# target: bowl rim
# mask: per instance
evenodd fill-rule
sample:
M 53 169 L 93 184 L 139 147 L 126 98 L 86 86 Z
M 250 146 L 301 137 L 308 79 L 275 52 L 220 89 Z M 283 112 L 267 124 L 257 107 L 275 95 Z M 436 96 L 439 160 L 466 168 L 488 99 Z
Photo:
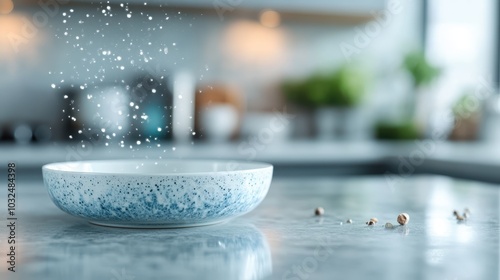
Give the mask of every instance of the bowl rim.
M 77 161 L 57 162 L 46 164 L 42 166 L 42 172 L 52 172 L 64 174 L 74 174 L 98 176 L 106 176 L 149 177 L 180 176 L 210 175 L 231 174 L 245 173 L 259 171 L 269 169 L 273 170 L 274 166 L 270 163 L 255 161 L 233 160 L 207 159 L 161 159 L 157 160 L 151 159 L 109 159 L 105 160 L 91 160 Z M 145 173 L 106 172 L 86 171 L 76 170 L 62 170 L 60 166 L 68 166 L 68 164 L 84 164 L 107 163 L 111 164 L 116 163 L 124 163 L 122 162 L 152 163 L 156 162 L 161 163 L 173 163 L 178 162 L 187 163 L 191 162 L 196 163 L 216 163 L 227 166 L 227 164 L 246 165 L 251 167 L 235 170 L 206 171 L 194 172 L 183 172 Z

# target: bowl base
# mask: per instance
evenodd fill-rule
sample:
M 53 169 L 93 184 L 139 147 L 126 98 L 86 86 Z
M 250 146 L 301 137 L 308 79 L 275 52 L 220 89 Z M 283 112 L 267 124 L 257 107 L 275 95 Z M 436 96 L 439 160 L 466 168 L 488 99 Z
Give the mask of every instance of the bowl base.
M 139 223 L 135 224 L 119 223 L 115 223 L 108 221 L 104 222 L 96 221 L 88 221 L 90 224 L 107 227 L 122 228 L 145 229 L 165 229 L 184 228 L 195 227 L 206 226 L 225 223 L 231 220 L 230 219 L 226 219 L 208 222 L 202 223 L 204 222 L 196 223 L 182 223 L 174 224 L 176 223 L 164 224 L 141 224 Z

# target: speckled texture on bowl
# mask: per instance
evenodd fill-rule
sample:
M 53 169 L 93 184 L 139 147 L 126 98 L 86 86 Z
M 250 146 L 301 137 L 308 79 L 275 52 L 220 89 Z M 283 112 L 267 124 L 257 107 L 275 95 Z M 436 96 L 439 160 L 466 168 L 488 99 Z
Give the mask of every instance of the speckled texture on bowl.
M 44 183 L 53 202 L 62 210 L 72 215 L 84 218 L 95 224 L 122 227 L 156 228 L 196 226 L 217 223 L 247 213 L 256 207 L 266 196 L 271 182 L 273 169 L 272 165 L 263 163 L 207 161 L 163 160 L 161 161 L 128 160 L 124 161 L 96 161 L 48 164 L 42 168 Z

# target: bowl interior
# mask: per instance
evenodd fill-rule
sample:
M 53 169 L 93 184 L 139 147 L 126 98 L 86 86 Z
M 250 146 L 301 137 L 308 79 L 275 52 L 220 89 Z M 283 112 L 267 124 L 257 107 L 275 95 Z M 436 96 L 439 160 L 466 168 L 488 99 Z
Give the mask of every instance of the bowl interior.
M 247 171 L 269 168 L 273 166 L 265 163 L 251 162 L 225 161 L 197 160 L 160 160 L 156 161 L 152 160 L 107 160 L 103 161 L 86 161 L 74 162 L 54 163 L 43 166 L 44 170 L 82 173 L 119 174 L 163 175 L 176 174 L 174 175 L 184 174 L 213 173 Z

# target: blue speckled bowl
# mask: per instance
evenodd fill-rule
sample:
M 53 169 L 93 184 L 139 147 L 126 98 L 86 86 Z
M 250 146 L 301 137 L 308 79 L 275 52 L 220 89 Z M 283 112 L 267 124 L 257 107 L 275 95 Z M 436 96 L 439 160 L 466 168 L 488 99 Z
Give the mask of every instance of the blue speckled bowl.
M 62 210 L 72 215 L 84 218 L 95 224 L 120 227 L 157 228 L 200 226 L 221 222 L 247 213 L 255 208 L 266 196 L 271 182 L 273 170 L 273 165 L 262 163 L 191 160 L 117 160 L 113 161 L 89 161 L 49 164 L 42 167 L 44 183 L 53 202 Z

